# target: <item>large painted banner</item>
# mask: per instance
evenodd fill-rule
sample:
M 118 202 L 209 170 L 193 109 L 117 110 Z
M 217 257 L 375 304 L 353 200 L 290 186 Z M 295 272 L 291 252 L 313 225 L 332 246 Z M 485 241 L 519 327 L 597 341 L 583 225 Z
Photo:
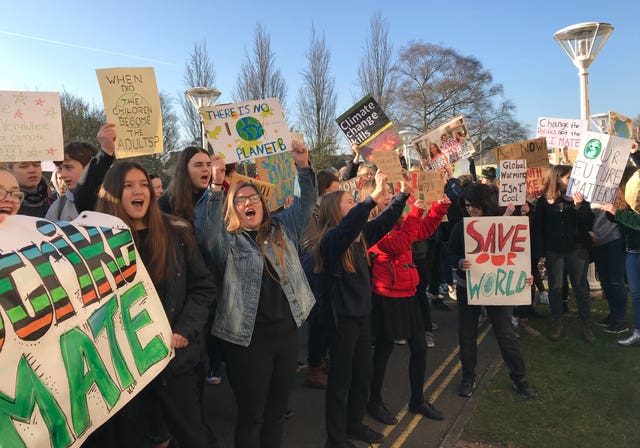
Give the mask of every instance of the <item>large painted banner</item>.
M 72 222 L 54 223 L 33 217 L 9 216 L 0 226 L 0 391 L 0 447 L 78 447 L 97 428 L 142 390 L 168 363 L 173 354 L 169 347 L 172 333 L 160 300 L 134 245 L 131 233 L 121 220 L 111 216 L 90 212 Z
M 502 146 L 495 149 L 496 153 L 496 159 L 498 163 L 504 160 L 512 160 L 525 159 L 527 168 L 527 194 L 531 199 L 540 195 L 544 186 L 549 170 L 549 160 L 547 150 L 547 143 L 546 139 L 541 137 L 531 140 L 524 141 Z
M 27 161 L 63 161 L 63 138 L 60 97 L 57 92 L 0 91 L 0 161 L 4 162 Z
M 373 152 L 377 150 L 390 151 L 403 144 L 402 139 L 393 126 L 390 120 L 379 105 L 371 95 L 367 95 L 343 114 L 336 119 L 338 125 L 348 139 L 350 143 L 359 145 L 358 151 L 363 158 L 366 164 L 371 165 L 375 164 L 373 157 Z
M 163 134 L 161 108 L 154 70 L 151 66 L 143 68 L 115 68 L 97 69 L 96 73 L 102 94 L 107 121 L 116 125 L 117 140 L 116 145 L 116 158 L 124 158 L 159 153 L 163 153 Z
M 526 280 L 531 274 L 531 255 L 529 221 L 528 217 L 501 217 L 467 217 L 463 219 L 464 234 L 465 258 L 472 262 L 472 267 L 465 272 L 469 305 L 525 305 L 531 303 L 531 292 Z
M 247 101 L 200 108 L 199 112 L 205 126 L 207 139 L 216 154 L 223 158 L 226 164 L 254 159 L 260 157 L 283 153 L 292 149 L 290 133 L 280 101 L 276 97 L 254 101 Z
M 580 151 L 573 168 L 567 189 L 567 194 L 571 195 L 575 192 L 581 192 L 586 200 L 595 203 L 614 203 L 617 195 L 624 170 L 632 148 L 633 140 L 617 137 L 612 135 L 592 132 L 584 132 Z
M 422 166 L 431 170 L 443 170 L 446 163 L 453 163 L 461 159 L 467 158 L 475 153 L 475 149 L 471 141 L 469 132 L 463 116 L 459 115 L 422 135 L 413 139 L 412 141 L 421 162 Z
M 273 193 L 268 201 L 269 209 L 274 210 L 285 204 L 288 198 L 292 197 L 294 193 L 296 171 L 295 162 L 292 157 L 290 152 L 286 152 L 265 157 L 255 158 L 257 176 L 260 180 L 274 185 L 274 189 Z

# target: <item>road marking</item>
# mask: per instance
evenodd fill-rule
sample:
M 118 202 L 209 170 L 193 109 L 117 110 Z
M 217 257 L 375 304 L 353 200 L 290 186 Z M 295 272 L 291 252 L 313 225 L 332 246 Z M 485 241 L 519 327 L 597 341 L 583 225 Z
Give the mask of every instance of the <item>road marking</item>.
M 416 414 L 390 448 L 400 448 L 415 429 L 424 416 L 420 414 Z M 460 369 L 461 365 L 459 361 L 444 379 L 440 385 L 429 398 L 430 403 L 434 403 Z M 426 392 L 427 389 L 435 379 L 435 376 L 439 376 L 440 374 L 459 350 L 459 345 L 447 358 L 430 378 L 428 382 L 425 384 L 424 391 Z M 487 335 L 491 327 L 488 325 L 486 329 L 481 333 L 477 343 L 479 345 Z M 406 405 L 398 415 L 398 421 L 402 420 L 406 415 L 408 408 Z

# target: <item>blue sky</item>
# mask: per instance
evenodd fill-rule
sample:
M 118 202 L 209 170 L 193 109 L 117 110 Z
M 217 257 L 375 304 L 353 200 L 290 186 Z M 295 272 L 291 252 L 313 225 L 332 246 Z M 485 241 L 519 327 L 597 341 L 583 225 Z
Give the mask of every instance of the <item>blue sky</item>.
M 331 71 L 335 76 L 339 115 L 360 98 L 357 82 L 357 72 L 371 14 L 378 10 L 388 22 L 390 39 L 396 49 L 414 40 L 440 44 L 478 58 L 517 107 L 516 117 L 534 133 L 537 116 L 578 118 L 580 113 L 577 70 L 552 36 L 555 31 L 571 24 L 588 21 L 609 22 L 616 29 L 591 67 L 589 79 L 592 114 L 612 110 L 631 117 L 638 115 L 639 86 L 640 2 L 631 0 L 608 4 L 593 0 L 544 2 L 540 1 L 459 1 L 455 2 L 409 1 L 341 1 L 327 0 L 318 2 L 276 1 L 194 2 L 123 1 L 97 2 L 72 0 L 50 1 L 23 0 L 19 2 L 0 1 L 0 90 L 18 90 L 67 91 L 100 105 L 102 101 L 94 69 L 107 67 L 154 66 L 160 90 L 175 95 L 185 90 L 182 80 L 185 63 L 194 43 L 205 39 L 216 71 L 216 86 L 223 94 L 220 102 L 229 102 L 246 49 L 252 48 L 255 23 L 260 21 L 271 35 L 272 48 L 289 87 L 287 100 L 288 110 L 293 112 L 301 77 L 312 24 L 324 35 L 331 54 Z

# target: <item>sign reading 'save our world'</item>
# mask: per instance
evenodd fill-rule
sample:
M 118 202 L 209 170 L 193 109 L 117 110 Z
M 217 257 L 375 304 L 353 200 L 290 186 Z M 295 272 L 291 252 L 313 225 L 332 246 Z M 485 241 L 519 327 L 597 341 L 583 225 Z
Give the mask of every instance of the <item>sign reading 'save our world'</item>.
M 12 236 L 0 240 L 0 397 L 0 447 L 64 448 L 81 446 L 88 436 L 118 411 L 166 367 L 173 355 L 170 345 L 172 333 L 165 311 L 136 249 L 129 229 L 118 218 L 94 212 L 86 212 L 72 222 L 52 222 L 28 216 L 8 216 L 0 226 L 0 231 Z
M 228 164 L 283 153 L 292 149 L 290 133 L 280 101 L 275 97 L 261 100 L 240 102 L 200 108 L 199 112 L 205 126 L 207 139 L 214 151 L 218 155 Z
M 467 293 L 469 305 L 525 305 L 531 303 L 531 294 L 527 279 L 531 271 L 529 221 L 528 217 L 499 216 L 501 217 L 467 217 L 463 219 L 465 256 L 473 265 L 466 272 Z
M 598 203 L 614 203 L 617 195 L 624 170 L 633 144 L 632 140 L 611 135 L 592 132 L 587 131 L 583 135 L 580 151 L 571 173 L 571 177 L 567 189 L 567 194 L 571 195 L 575 192 L 581 192 L 587 201 Z

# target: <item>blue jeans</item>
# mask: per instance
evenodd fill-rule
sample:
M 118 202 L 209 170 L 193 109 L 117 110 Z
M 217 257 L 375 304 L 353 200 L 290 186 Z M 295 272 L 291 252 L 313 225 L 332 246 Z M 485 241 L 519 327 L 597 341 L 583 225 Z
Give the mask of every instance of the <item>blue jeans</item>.
M 640 254 L 636 253 L 626 253 L 626 267 L 627 279 L 632 301 L 633 311 L 633 323 L 634 329 L 640 330 Z
M 578 312 L 580 320 L 585 322 L 590 320 L 590 304 L 589 289 L 587 277 L 587 273 L 589 261 L 588 249 L 575 249 L 567 253 L 561 253 L 549 251 L 546 252 L 546 265 L 548 274 L 549 292 L 549 298 L 551 311 L 553 319 L 560 319 L 562 316 L 562 286 L 565 269 L 568 274 L 575 295 Z
M 625 322 L 627 318 L 627 294 L 624 282 L 625 262 L 625 253 L 623 239 L 617 239 L 600 246 L 593 247 L 591 253 L 607 301 L 609 305 L 611 316 L 615 322 Z

